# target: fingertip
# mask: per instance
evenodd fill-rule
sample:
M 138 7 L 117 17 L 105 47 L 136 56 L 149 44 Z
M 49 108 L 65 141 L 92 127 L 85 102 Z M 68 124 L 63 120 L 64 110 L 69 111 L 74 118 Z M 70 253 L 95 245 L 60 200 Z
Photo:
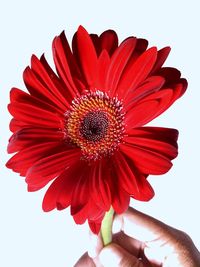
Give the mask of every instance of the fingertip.
M 149 242 L 160 238 L 161 234 L 166 227 L 163 223 L 150 216 L 136 210 L 132 208 L 129 208 L 123 215 L 123 231 L 125 234 L 142 242 Z
M 100 233 L 99 235 L 97 235 L 93 234 L 90 230 L 89 234 L 88 249 L 88 253 L 89 257 L 93 258 L 97 257 L 100 252 L 101 248 L 102 250 L 103 245 Z
M 120 232 L 123 228 L 123 216 L 121 215 L 115 215 L 112 228 L 112 233 L 115 234 Z
M 116 244 L 112 244 L 103 248 L 99 255 L 99 260 L 101 264 L 105 267 L 112 267 L 116 266 L 120 267 L 137 266 L 138 260 L 137 258 L 136 258 L 121 247 Z M 137 265 L 134 265 L 135 264 Z
M 101 253 L 100 251 L 99 259 L 100 261 L 103 265 L 103 266 L 107 267 L 108 266 L 119 266 L 120 261 L 121 259 L 121 255 L 114 245 L 109 245 L 102 249 Z

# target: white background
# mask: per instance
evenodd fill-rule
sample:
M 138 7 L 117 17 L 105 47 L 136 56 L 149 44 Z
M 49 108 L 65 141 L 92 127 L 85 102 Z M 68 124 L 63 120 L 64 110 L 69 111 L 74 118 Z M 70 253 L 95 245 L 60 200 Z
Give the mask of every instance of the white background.
M 50 267 L 73 266 L 76 260 L 87 248 L 87 226 L 76 226 L 69 214 L 69 210 L 58 212 L 44 213 L 41 208 L 41 204 L 45 189 L 35 193 L 27 193 L 24 178 L 3 167 L 9 157 L 6 153 L 7 141 L 10 135 L 8 128 L 10 118 L 6 107 L 9 100 L 9 91 L 12 86 L 24 88 L 22 80 L 22 71 L 29 63 L 32 52 L 39 56 L 44 52 L 52 64 L 51 51 L 51 40 L 65 28 L 67 37 L 70 39 L 80 23 L 90 32 L 100 33 L 106 29 L 111 28 L 116 30 L 121 40 L 130 35 L 147 38 L 151 45 L 156 45 L 160 48 L 167 45 L 172 46 L 172 51 L 166 65 L 177 67 L 182 71 L 182 75 L 188 79 L 189 87 L 183 98 L 176 102 L 174 106 L 159 118 L 153 121 L 151 125 L 173 127 L 179 129 L 180 133 L 179 142 L 179 156 L 174 162 L 174 167 L 166 175 L 149 178 L 156 192 L 155 198 L 148 203 L 141 203 L 134 201 L 130 204 L 134 207 L 187 232 L 200 249 L 200 217 L 199 212 L 200 196 L 199 167 L 200 163 L 199 152 L 199 143 L 200 127 L 199 114 L 200 110 L 199 65 L 200 56 L 199 51 L 200 40 L 199 35 L 199 13 L 198 0 L 139 1 L 117 0 L 85 1 L 38 1 L 13 1 L 1 1 L 0 13 L 0 63 L 1 67 L 0 78 L 0 118 L 1 130 L 0 179 L 0 266 L 7 267 L 15 266 L 26 267 Z

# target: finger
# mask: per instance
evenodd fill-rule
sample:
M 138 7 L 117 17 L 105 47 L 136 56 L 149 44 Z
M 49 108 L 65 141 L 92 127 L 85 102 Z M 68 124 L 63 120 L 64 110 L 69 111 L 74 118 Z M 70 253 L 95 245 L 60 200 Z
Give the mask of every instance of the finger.
M 121 247 L 116 244 L 112 244 L 103 248 L 99 256 L 99 260 L 101 264 L 105 267 L 144 267 L 143 263 L 137 258 L 129 253 Z
M 130 208 L 122 215 L 117 215 L 114 220 L 114 229 L 119 228 L 127 235 L 140 241 L 146 243 L 151 242 L 156 240 L 164 242 L 168 241 L 173 235 L 173 228 L 156 219 L 152 217 L 142 213 L 132 208 Z
M 99 253 L 103 247 L 103 243 L 102 241 L 101 234 L 97 235 L 96 235 L 91 232 L 89 232 L 89 236 L 88 249 L 88 255 L 92 258 L 96 258 Z
M 139 241 L 135 239 L 128 236 L 121 231 L 121 232 L 114 234 L 112 240 L 113 243 L 117 244 L 122 247 L 131 254 L 135 256 L 135 257 L 139 257 L 143 248 L 143 244 Z
M 88 255 L 88 253 L 83 254 L 82 256 L 74 266 L 75 267 L 95 267 L 95 265 L 93 261 Z

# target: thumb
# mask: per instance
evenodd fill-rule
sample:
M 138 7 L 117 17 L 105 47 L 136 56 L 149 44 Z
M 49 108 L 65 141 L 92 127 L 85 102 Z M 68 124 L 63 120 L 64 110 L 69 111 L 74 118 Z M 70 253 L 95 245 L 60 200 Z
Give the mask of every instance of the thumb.
M 114 220 L 113 227 L 114 232 L 121 231 L 122 231 L 127 235 L 144 243 L 154 242 L 156 240 L 157 243 L 165 243 L 173 239 L 175 229 L 154 218 L 136 210 L 132 208 L 130 208 L 122 215 L 116 215 Z
M 103 266 L 104 267 L 131 267 L 129 266 L 136 267 L 141 267 L 143 266 L 141 262 L 137 258 L 130 254 L 125 250 L 121 247 L 116 244 L 110 244 L 102 249 L 101 253 L 99 254 L 99 258 L 100 262 Z
M 130 207 L 123 215 L 117 215 L 114 221 L 113 228 L 116 233 L 116 229 L 123 231 L 125 234 L 143 243 L 144 249 L 144 253 L 148 260 L 155 264 L 160 264 L 166 261 L 167 258 L 169 258 L 169 255 L 174 255 L 175 252 L 183 251 L 183 249 L 180 249 L 180 240 L 184 244 L 190 244 L 187 242 L 189 241 L 185 242 L 186 239 L 184 234 L 180 231 L 171 227 L 156 219 L 152 217 L 142 213 Z M 179 247 L 176 245 L 179 244 Z M 177 265 L 172 266 L 178 266 Z

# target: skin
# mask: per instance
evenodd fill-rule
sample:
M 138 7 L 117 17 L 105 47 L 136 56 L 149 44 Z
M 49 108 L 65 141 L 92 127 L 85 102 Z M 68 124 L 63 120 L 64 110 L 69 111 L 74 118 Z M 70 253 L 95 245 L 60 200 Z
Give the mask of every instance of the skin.
M 117 215 L 114 220 L 113 227 L 115 234 L 113 234 L 113 240 L 111 244 L 105 247 L 103 247 L 100 235 L 98 236 L 91 235 L 90 246 L 87 253 L 84 254 L 75 265 L 74 267 L 162 267 L 196 267 L 200 266 L 200 252 L 198 251 L 190 237 L 185 233 L 179 230 L 173 228 L 154 218 L 130 208 L 122 215 Z

